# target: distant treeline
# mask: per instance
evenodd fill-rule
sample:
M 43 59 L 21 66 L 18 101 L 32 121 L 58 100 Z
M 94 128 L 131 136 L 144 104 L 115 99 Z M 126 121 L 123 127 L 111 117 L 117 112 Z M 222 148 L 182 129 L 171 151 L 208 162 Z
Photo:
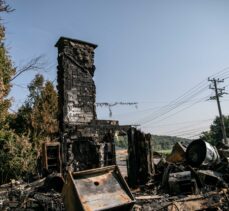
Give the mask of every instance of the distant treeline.
M 181 142 L 185 145 L 188 145 L 191 141 L 192 140 L 178 137 L 170 136 L 166 136 L 152 135 L 152 144 L 153 150 L 157 151 L 162 150 L 167 150 L 172 149 L 172 148 L 176 142 Z M 128 146 L 127 136 L 117 136 L 115 142 L 116 142 L 116 146 L 123 148 L 127 148 Z
M 166 136 L 152 135 L 152 141 L 153 149 L 156 151 L 161 150 L 165 150 L 172 149 L 172 148 L 176 142 L 181 142 L 185 145 L 187 145 L 193 140 L 178 137 L 172 136 Z

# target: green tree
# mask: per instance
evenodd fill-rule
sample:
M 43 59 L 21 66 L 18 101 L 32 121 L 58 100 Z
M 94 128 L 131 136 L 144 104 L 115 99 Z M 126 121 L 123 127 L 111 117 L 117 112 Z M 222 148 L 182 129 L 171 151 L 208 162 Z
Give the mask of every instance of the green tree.
M 8 110 L 11 105 L 11 99 L 8 98 L 8 95 L 10 91 L 11 86 L 10 81 L 11 77 L 15 74 L 15 68 L 13 68 L 12 63 L 4 44 L 5 32 L 4 26 L 0 25 L 0 112 L 0 130 L 6 127 L 6 121 L 8 113 Z M 1 0 L 0 2 L 0 9 L 1 7 Z
M 34 173 L 35 171 L 36 159 L 36 155 L 31 144 L 28 139 L 28 137 L 16 135 L 12 130 L 0 130 L 0 183 L 5 183 L 7 182 L 11 179 L 20 179 Z
M 40 93 L 40 95 L 36 98 L 34 106 L 32 110 L 31 117 L 31 122 L 34 133 L 35 136 L 41 139 L 46 138 L 44 139 L 49 139 L 54 140 L 58 133 L 58 99 L 57 94 L 54 88 L 52 83 L 49 81 L 47 81 L 44 86 Z
M 58 131 L 58 98 L 57 93 L 53 85 L 50 81 L 45 81 L 43 75 L 37 74 L 28 87 L 29 91 L 29 95 L 28 98 L 18 111 L 17 114 L 11 116 L 10 120 L 9 120 L 11 128 L 13 128 L 17 134 L 25 134 L 29 136 L 32 144 L 39 150 L 41 142 L 48 139 L 53 141 L 57 137 Z
M 223 138 L 223 134 L 222 134 L 220 118 L 218 117 L 216 117 L 213 122 L 210 126 L 210 130 L 202 133 L 201 138 L 202 138 L 207 141 L 214 145 L 215 145 L 220 142 L 221 142 Z M 226 134 L 229 135 L 229 116 L 223 116 L 225 126 L 226 130 Z
M 25 176 L 29 172 L 33 172 L 35 168 L 34 167 L 35 160 L 31 145 L 26 137 L 16 135 L 13 130 L 11 130 L 8 123 L 9 115 L 10 115 L 8 111 L 11 105 L 11 100 L 8 96 L 11 88 L 11 80 L 14 76 L 16 71 L 12 64 L 11 59 L 6 48 L 4 43 L 5 37 L 5 28 L 0 21 L 0 112 L 0 174 L 0 183 L 8 182 L 10 179 L 17 178 Z M 0 0 L 0 12 L 8 12 L 12 11 L 10 7 L 6 4 L 4 0 Z

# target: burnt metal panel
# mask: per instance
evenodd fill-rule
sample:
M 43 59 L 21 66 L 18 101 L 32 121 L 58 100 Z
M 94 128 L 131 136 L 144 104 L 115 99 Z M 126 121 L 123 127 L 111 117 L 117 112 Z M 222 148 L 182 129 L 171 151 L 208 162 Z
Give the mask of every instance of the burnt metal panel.
M 83 211 L 114 210 L 131 210 L 135 202 L 135 200 L 130 191 L 117 166 L 111 166 L 107 167 L 100 168 L 84 171 L 72 173 L 69 172 L 67 178 L 66 183 L 64 186 L 62 194 L 64 199 L 64 203 L 67 211 L 79 210 Z

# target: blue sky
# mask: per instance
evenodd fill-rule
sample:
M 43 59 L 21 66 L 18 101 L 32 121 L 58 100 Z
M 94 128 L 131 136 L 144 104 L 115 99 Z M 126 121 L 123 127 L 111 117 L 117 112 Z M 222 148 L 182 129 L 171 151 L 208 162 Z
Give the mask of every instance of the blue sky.
M 160 117 L 154 118 L 163 114 L 163 110 L 158 113 L 154 113 L 193 87 L 201 81 L 205 80 L 207 86 L 207 77 L 229 66 L 229 1 L 223 0 L 204 0 L 200 1 L 166 0 L 70 0 L 63 1 L 57 0 L 21 0 L 19 1 L 8 1 L 15 11 L 9 14 L 4 15 L 4 23 L 6 27 L 6 43 L 15 66 L 19 66 L 36 56 L 44 54 L 50 68 L 44 73 L 46 78 L 52 80 L 56 79 L 57 50 L 54 46 L 60 36 L 64 36 L 79 39 L 98 44 L 95 54 L 95 63 L 96 67 L 95 78 L 97 90 L 97 102 L 113 102 L 117 101 L 132 102 L 140 102 L 137 109 L 133 106 L 118 106 L 113 109 L 113 119 L 118 119 L 121 124 L 135 124 L 142 123 L 141 129 L 156 134 L 168 134 L 189 137 L 196 135 L 203 130 L 207 129 L 213 118 L 218 114 L 216 102 L 200 100 L 213 92 L 206 87 L 203 92 L 172 111 Z M 17 109 L 27 96 L 27 89 L 14 85 L 11 95 L 14 99 L 13 109 Z M 27 73 L 13 82 L 24 87 L 32 80 L 35 73 Z M 224 114 L 229 114 L 229 97 L 225 96 L 222 100 L 222 109 Z M 109 119 L 109 111 L 105 108 L 98 108 L 98 117 L 102 119 Z M 224 86 L 229 85 L 229 79 L 219 85 Z M 228 74 L 226 69 L 222 78 Z

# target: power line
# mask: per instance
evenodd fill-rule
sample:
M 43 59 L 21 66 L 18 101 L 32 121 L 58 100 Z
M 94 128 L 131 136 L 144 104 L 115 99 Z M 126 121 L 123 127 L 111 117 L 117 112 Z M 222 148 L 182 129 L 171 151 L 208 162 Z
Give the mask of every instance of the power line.
M 190 89 L 179 97 L 172 101 L 167 105 L 162 107 L 162 108 L 155 112 L 150 115 L 150 118 L 149 116 L 145 117 L 140 120 L 139 121 L 141 125 L 146 124 L 149 122 L 153 121 L 158 118 L 172 111 L 180 106 L 184 104 L 184 102 L 181 102 L 185 100 L 186 101 L 190 101 L 190 99 L 192 99 L 196 96 L 203 92 L 207 88 L 206 81 L 207 80 L 200 81 L 197 85 Z M 229 67 L 227 67 L 214 74 L 211 76 L 215 76 L 217 75 L 222 77 L 229 73 Z
M 192 135 L 185 138 L 189 139 L 193 139 L 196 138 L 194 139 L 198 138 L 200 138 L 198 137 L 202 134 L 200 133 L 195 134 L 197 135 Z
M 11 84 L 13 85 L 23 89 L 29 89 L 27 87 L 19 84 L 13 83 Z
M 229 72 L 229 67 L 226 67 L 222 69 L 214 74 L 213 74 L 208 77 L 217 77 L 215 76 L 219 77 L 222 77 L 223 74 L 224 76 L 224 74 Z
M 172 116 L 176 115 L 176 114 L 181 112 L 193 106 L 198 103 L 202 102 L 203 100 L 207 100 L 209 96 L 203 98 L 202 99 L 197 101 L 186 107 L 168 116 L 164 118 L 157 121 L 157 123 L 162 121 Z M 142 124 L 143 125 L 147 124 L 155 120 L 156 119 L 152 119 Z
M 200 129 L 192 130 L 182 133 L 178 133 L 168 134 L 168 136 L 184 137 L 187 137 L 200 135 L 205 131 L 209 129 L 205 128 L 207 129 L 202 128 L 204 129 Z
M 189 126 L 191 125 L 184 127 L 183 127 L 176 129 L 164 132 L 169 134 L 172 133 L 173 133 L 176 132 L 174 133 L 179 132 L 183 132 L 184 129 L 186 129 L 191 130 L 195 128 L 195 127 L 191 129 L 189 128 L 192 126 L 201 126 L 198 124 L 199 125 L 194 124 L 196 125 L 193 125 Z M 207 126 L 209 127 L 209 123 Z M 184 130 L 186 131 L 188 130 Z M 206 126 L 206 123 L 205 124 Z
M 138 121 L 141 123 L 147 122 L 149 118 L 150 120 L 150 121 L 170 112 L 171 111 L 184 104 L 184 100 L 185 102 L 189 101 L 199 94 L 206 90 L 208 86 L 204 84 L 202 83 L 204 82 L 201 82 L 194 87 L 186 92 L 182 95 L 176 99 L 172 101 L 167 105 L 163 107 L 157 111 L 150 115 L 150 117 L 148 116 Z
M 139 110 L 139 109 L 129 112 L 123 113 L 119 113 L 114 115 L 115 117 L 129 115 L 129 114 L 138 113 L 150 111 L 155 110 L 161 107 L 158 106 L 156 107 L 155 107 Z
M 161 108 L 159 107 L 155 107 L 151 109 L 140 110 L 140 111 L 138 110 L 126 113 L 118 114 L 115 115 L 115 117 L 120 116 L 127 115 L 132 113 L 136 113 L 150 111 L 158 109 L 156 108 Z M 189 104 L 187 105 L 192 104 L 193 106 L 193 103 L 196 104 L 196 101 L 207 102 L 208 101 L 201 101 L 204 99 L 202 98 L 198 98 L 200 99 L 195 99 L 197 100 L 193 101 L 188 102 L 190 101 L 185 101 L 184 104 Z M 160 125 L 156 125 L 156 127 L 162 126 Z M 136 122 L 136 120 L 134 120 L 131 122 Z M 143 121 L 142 125 L 145 125 Z M 187 107 L 189 107 L 188 105 Z M 154 125 L 153 127 L 155 127 Z
M 229 75 L 228 75 L 224 77 L 223 80 L 227 80 L 229 77 Z
M 169 124 L 162 124 L 151 127 L 150 128 L 160 127 L 169 126 L 174 125 L 172 126 L 181 124 L 184 125 L 182 124 L 197 122 L 195 123 L 200 122 L 205 122 L 211 120 L 215 120 L 213 118 L 209 118 L 209 119 L 200 120 L 188 121 L 180 122 L 176 122 Z M 143 126 L 143 128 L 149 128 L 147 126 Z
M 10 108 L 9 109 L 10 111 L 14 113 L 17 113 L 14 109 Z
M 98 106 L 103 107 L 107 107 L 109 111 L 109 115 L 111 118 L 112 114 L 112 109 L 114 106 L 121 105 L 126 105 L 130 106 L 134 105 L 136 109 L 138 104 L 137 102 L 118 102 L 110 103 L 106 102 L 102 102 L 100 103 L 96 103 L 97 108 Z
M 205 127 L 191 128 L 193 129 L 184 130 L 178 131 L 180 130 L 174 131 L 169 133 L 169 132 L 165 134 L 171 135 L 178 134 L 183 134 L 181 135 L 188 134 L 192 134 L 192 133 L 197 131 L 201 131 L 205 130 L 206 127 L 210 128 L 208 127 L 210 126 L 205 126 Z

